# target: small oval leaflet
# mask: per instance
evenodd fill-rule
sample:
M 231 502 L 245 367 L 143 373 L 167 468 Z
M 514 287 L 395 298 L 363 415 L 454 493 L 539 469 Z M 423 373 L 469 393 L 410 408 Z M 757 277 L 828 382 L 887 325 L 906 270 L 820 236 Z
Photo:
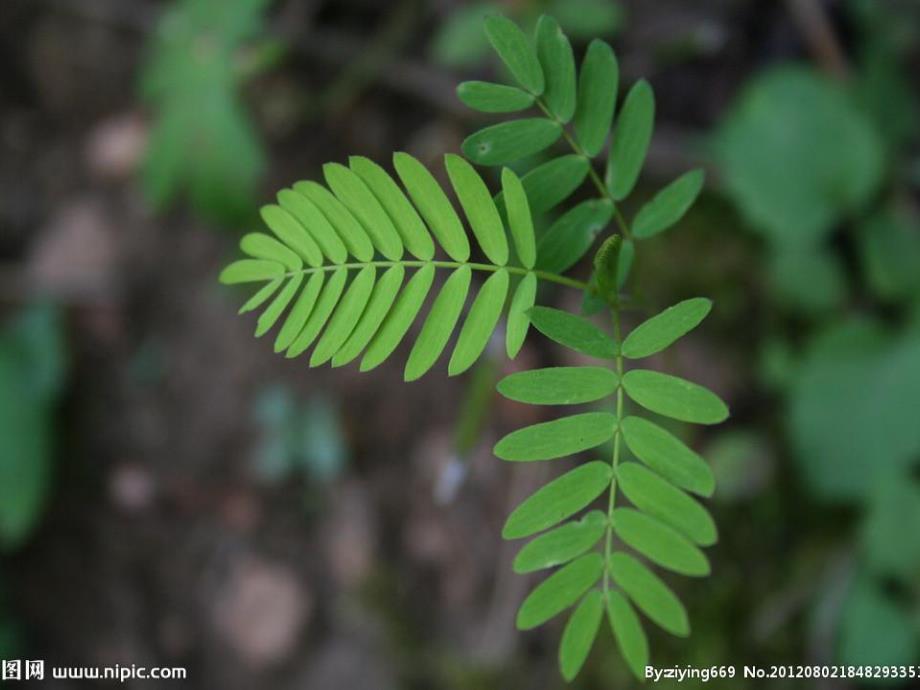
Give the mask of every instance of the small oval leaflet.
M 672 306 L 642 323 L 629 334 L 623 343 L 622 352 L 625 357 L 636 359 L 649 356 L 665 349 L 681 337 L 698 326 L 710 312 L 712 307 L 711 300 L 704 298 L 691 298 Z
M 519 352 L 522 346 L 530 327 L 530 319 L 527 313 L 534 305 L 537 287 L 537 279 L 533 273 L 527 273 L 519 283 L 514 292 L 508 312 L 506 328 L 506 352 L 509 358 L 515 358 Z
M 637 678 L 644 677 L 645 669 L 648 664 L 649 654 L 648 641 L 639 619 L 626 597 L 618 591 L 611 591 L 608 595 L 608 604 L 607 609 L 609 622 L 620 652 Z
M 603 537 L 607 524 L 607 515 L 599 510 L 594 510 L 585 515 L 581 520 L 565 523 L 533 539 L 519 551 L 513 563 L 514 572 L 521 574 L 556 566 L 566 563 L 588 551 Z
M 471 269 L 467 264 L 454 271 L 445 283 L 434 302 L 408 358 L 404 372 L 404 380 L 408 382 L 418 379 L 432 367 L 444 349 L 458 320 L 467 296 L 471 280 Z
M 651 200 L 641 207 L 635 218 L 633 225 L 633 233 L 636 238 L 649 238 L 665 230 L 681 219 L 688 209 L 692 206 L 702 188 L 704 180 L 704 174 L 702 170 L 697 169 L 684 174 L 657 193 Z
M 685 608 L 679 600 L 661 579 L 633 557 L 625 553 L 617 552 L 610 557 L 610 571 L 614 580 L 634 603 L 654 622 L 669 633 L 685 638 L 691 632 Z
M 540 95 L 544 89 L 544 76 L 535 52 L 527 36 L 514 22 L 501 15 L 496 14 L 485 17 L 484 28 L 489 41 L 516 80 L 527 90 L 536 95 Z
M 653 470 L 677 486 L 702 496 L 711 496 L 715 487 L 715 481 L 711 470 L 703 458 L 689 448 L 681 441 L 663 428 L 641 417 L 628 416 L 621 421 L 621 428 L 626 444 L 636 457 Z
M 467 137 L 462 144 L 462 151 L 469 160 L 480 165 L 492 166 L 506 164 L 544 150 L 557 141 L 563 132 L 559 123 L 543 118 L 528 118 L 504 122 L 484 128 Z
M 708 546 L 717 542 L 717 531 L 713 520 L 706 509 L 682 491 L 638 463 L 630 462 L 619 465 L 617 474 L 620 486 L 628 499 L 640 510 L 660 520 L 684 535 L 700 546 Z
M 637 369 L 628 371 L 623 378 L 623 385 L 630 398 L 640 405 L 653 412 L 682 421 L 701 424 L 717 424 L 728 418 L 728 408 L 715 394 L 703 387 L 681 378 L 648 370 Z
M 578 84 L 577 102 L 574 120 L 574 126 L 577 139 L 588 156 L 596 156 L 602 148 L 612 123 L 615 107 L 619 76 L 618 64 L 612 48 L 603 41 L 595 39 L 589 45 L 582 63 Z
M 538 21 L 536 33 L 536 46 L 538 58 L 545 76 L 545 88 L 543 97 L 550 111 L 563 123 L 568 122 L 574 113 L 576 102 L 576 71 L 573 53 L 569 40 L 561 30 L 556 20 L 544 14 Z
M 654 95 L 650 85 L 643 79 L 634 84 L 627 95 L 617 121 L 612 138 L 606 176 L 606 184 L 613 198 L 618 201 L 623 200 L 632 191 L 644 163 L 653 130 L 655 105 Z
M 609 487 L 612 474 L 610 465 L 600 461 L 594 461 L 579 466 L 558 477 L 544 486 L 522 502 L 509 516 L 503 528 L 502 535 L 504 539 L 514 539 L 526 537 L 553 526 L 574 514 L 588 505 Z
M 580 557 L 562 568 L 538 585 L 525 600 L 518 612 L 516 620 L 516 628 L 523 630 L 532 629 L 544 623 L 571 606 L 593 585 L 600 579 L 604 568 L 603 557 L 598 553 L 591 553 Z
M 530 207 L 523 184 L 514 172 L 509 168 L 503 168 L 501 178 L 508 222 L 519 260 L 524 268 L 530 269 L 534 267 L 536 259 L 536 242 Z
M 531 323 L 542 333 L 553 341 L 587 355 L 603 359 L 614 359 L 616 355 L 616 349 L 615 345 L 608 335 L 592 323 L 582 318 L 554 308 L 535 306 L 529 312 Z
M 483 285 L 473 302 L 467 317 L 462 327 L 448 366 L 449 375 L 454 376 L 467 370 L 479 357 L 485 348 L 502 312 L 509 286 L 509 275 L 506 269 L 501 269 L 490 276 Z
M 616 534 L 625 543 L 644 555 L 652 561 L 663 567 L 688 576 L 702 576 L 710 574 L 710 566 L 704 554 L 677 531 L 660 521 L 642 512 L 629 508 L 617 508 L 613 513 L 613 523 Z
M 609 368 L 586 366 L 582 367 L 553 367 L 519 372 L 509 375 L 497 383 L 497 390 L 508 399 L 530 404 L 563 405 L 587 403 L 602 399 L 612 394 L 616 388 L 618 380 L 616 374 Z
M 511 461 L 528 461 L 547 460 L 562 457 L 593 448 L 609 440 L 613 436 L 616 424 L 616 417 L 612 414 L 604 412 L 588 412 L 534 425 L 520 429 L 509 434 L 499 441 L 493 450 L 494 454 L 501 459 Z
M 449 177 L 476 239 L 491 263 L 502 266 L 508 262 L 509 250 L 502 221 L 491 195 L 483 180 L 472 166 L 463 158 L 454 154 L 447 154 L 444 159 Z
M 597 634 L 603 614 L 604 606 L 604 595 L 597 589 L 588 592 L 570 617 L 564 630 L 560 644 L 559 655 L 559 660 L 561 672 L 566 681 L 572 681 L 579 672 L 588 656 Z
M 467 81 L 461 83 L 457 89 L 458 98 L 469 107 L 480 112 L 493 113 L 501 113 L 514 112 L 526 109 L 534 104 L 534 96 L 516 87 L 480 81 Z

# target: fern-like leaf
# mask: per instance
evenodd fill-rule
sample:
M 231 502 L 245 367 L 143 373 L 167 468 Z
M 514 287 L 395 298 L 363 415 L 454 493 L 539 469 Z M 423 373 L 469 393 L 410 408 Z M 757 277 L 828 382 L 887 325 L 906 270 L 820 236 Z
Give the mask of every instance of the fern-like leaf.
M 347 166 L 330 162 L 323 168 L 327 186 L 304 180 L 278 193 L 278 203 L 263 207 L 261 215 L 269 231 L 245 234 L 239 246 L 247 257 L 231 263 L 221 274 L 222 283 L 263 283 L 240 311 L 261 310 L 255 335 L 262 336 L 280 323 L 273 348 L 294 358 L 313 346 L 309 364 L 343 366 L 361 357 L 362 372 L 384 363 L 408 333 L 433 285 L 436 270 L 449 274 L 434 301 L 409 354 L 404 375 L 406 380 L 418 379 L 433 367 L 461 323 L 448 368 L 450 376 L 464 372 L 478 359 L 495 330 L 509 296 L 511 304 L 506 346 L 510 356 L 517 355 L 529 327 L 526 313 L 534 304 L 538 279 L 563 280 L 547 272 L 534 270 L 537 246 L 523 182 L 510 170 L 503 170 L 502 179 L 508 217 L 507 226 L 482 178 L 466 160 L 450 154 L 445 159 L 448 176 L 486 263 L 470 263 L 471 246 L 465 227 L 442 187 L 418 160 L 402 152 L 393 156 L 396 173 L 403 187 L 384 169 L 366 158 L 352 157 Z M 488 277 L 476 292 L 472 278 L 475 271 Z M 461 318 L 471 292 L 476 293 L 466 317 Z M 509 266 L 511 244 L 520 263 Z M 448 260 L 436 260 L 436 246 L 444 250 Z

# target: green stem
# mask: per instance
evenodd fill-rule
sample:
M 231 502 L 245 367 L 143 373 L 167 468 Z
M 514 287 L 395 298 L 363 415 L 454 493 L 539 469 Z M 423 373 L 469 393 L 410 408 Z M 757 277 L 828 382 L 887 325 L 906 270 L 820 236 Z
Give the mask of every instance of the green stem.
M 615 367 L 618 380 L 616 392 L 616 412 L 617 424 L 612 442 L 613 448 L 611 465 L 613 475 L 609 492 L 605 541 L 605 551 L 603 585 L 603 591 L 606 599 L 610 588 L 610 559 L 612 554 L 613 536 L 614 512 L 617 484 L 616 475 L 620 458 L 621 436 L 621 425 L 624 409 L 624 392 L 622 382 L 624 371 L 624 358 L 620 352 L 622 339 L 621 335 L 620 306 L 618 302 L 614 302 L 611 306 L 615 344 L 617 349 L 617 354 L 615 360 Z
M 284 278 L 299 274 L 312 274 L 318 272 L 328 272 L 343 268 L 348 270 L 359 269 L 369 266 L 385 268 L 399 265 L 406 267 L 422 267 L 431 265 L 437 268 L 449 268 L 454 269 L 467 266 L 474 270 L 489 272 L 496 272 L 502 268 L 512 274 L 521 275 L 532 273 L 539 279 L 584 291 L 589 287 L 587 283 L 546 271 L 513 266 L 500 266 L 489 264 L 467 262 L 410 260 L 398 261 L 381 260 L 377 261 L 330 264 L 317 267 L 307 267 L 285 273 Z

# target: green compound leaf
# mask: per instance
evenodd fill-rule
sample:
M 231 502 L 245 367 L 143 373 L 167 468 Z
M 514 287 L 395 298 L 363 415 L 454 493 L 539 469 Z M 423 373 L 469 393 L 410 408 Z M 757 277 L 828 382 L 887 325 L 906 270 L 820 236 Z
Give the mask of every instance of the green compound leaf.
M 538 260 L 537 264 L 540 269 L 556 273 L 563 273 L 577 263 L 590 249 L 599 233 L 606 227 L 613 215 L 613 206 L 607 199 L 595 199 L 582 202 L 557 219 L 541 237 L 537 249 Z
M 561 125 L 545 118 L 530 118 L 509 121 L 486 127 L 467 137 L 462 144 L 462 150 L 465 156 L 474 163 L 490 166 L 507 164 L 542 151 L 557 141 L 562 133 Z
M 525 89 L 535 95 L 540 95 L 544 89 L 544 74 L 530 40 L 514 22 L 501 15 L 491 15 L 484 19 L 484 29 L 489 41 L 518 83 Z
M 623 385 L 630 398 L 640 405 L 653 412 L 682 421 L 701 424 L 716 424 L 725 420 L 729 414 L 727 406 L 715 394 L 703 387 L 681 378 L 648 370 L 638 370 L 628 371 L 623 378 Z
M 381 166 L 367 158 L 353 155 L 349 160 L 349 166 L 365 183 L 391 218 L 407 250 L 420 260 L 427 261 L 432 260 L 435 250 L 434 242 L 419 214 L 393 179 Z
M 528 630 L 539 626 L 576 603 L 581 596 L 599 580 L 603 572 L 604 564 L 603 557 L 598 552 L 584 555 L 562 568 L 544 581 L 527 597 L 518 612 L 516 620 L 516 627 L 521 630 Z
M 576 71 L 572 49 L 568 39 L 562 31 L 555 19 L 543 14 L 537 23 L 536 36 L 537 55 L 545 77 L 545 87 L 543 98 L 550 112 L 560 121 L 564 123 L 568 122 L 574 114 L 576 102 Z
M 621 421 L 621 430 L 626 444 L 635 456 L 658 474 L 677 486 L 702 496 L 711 496 L 715 487 L 715 481 L 711 470 L 705 460 L 669 432 L 649 421 L 635 416 L 628 416 Z
M 427 318 L 409 356 L 404 373 L 404 381 L 417 380 L 433 366 L 443 350 L 459 317 L 467 296 L 471 280 L 471 269 L 467 265 L 455 270 L 447 280 L 434 302 Z
M 627 336 L 622 347 L 622 354 L 626 357 L 634 359 L 646 357 L 665 349 L 681 337 L 698 326 L 713 308 L 711 300 L 704 298 L 693 298 L 680 302 L 642 323 Z
M 582 183 L 588 173 L 590 163 L 583 155 L 567 154 L 555 158 L 534 168 L 524 175 L 521 180 L 527 197 L 532 215 L 537 216 L 547 212 L 569 197 Z M 503 192 L 496 196 L 496 204 L 503 210 L 506 206 Z
M 428 170 L 418 160 L 406 153 L 398 152 L 393 155 L 394 166 L 408 193 L 440 244 L 454 261 L 464 262 L 469 259 L 470 247 L 460 219 L 443 190 Z
M 555 367 L 525 371 L 511 374 L 497 383 L 497 391 L 507 398 L 524 403 L 542 405 L 564 405 L 585 403 L 600 400 L 610 395 L 615 391 L 618 381 L 616 374 L 611 369 L 592 366 L 581 367 Z
M 547 460 L 569 455 L 598 446 L 611 438 L 615 430 L 616 416 L 605 412 L 589 412 L 529 426 L 509 434 L 497 443 L 494 449 L 494 454 L 503 460 L 514 461 L 526 461 Z
M 514 572 L 522 574 L 560 565 L 570 561 L 586 552 L 598 543 L 605 533 L 608 522 L 606 514 L 599 510 L 588 512 L 581 520 L 566 523 L 535 538 L 521 549 L 514 560 L 513 567 Z
M 624 595 L 617 591 L 610 591 L 608 595 L 607 613 L 612 632 L 622 655 L 636 678 L 643 679 L 645 675 L 645 668 L 648 664 L 649 658 L 649 652 L 648 641 L 638 616 Z
M 577 103 L 574 119 L 574 126 L 577 140 L 588 156 L 596 156 L 602 148 L 612 123 L 618 89 L 619 73 L 618 64 L 612 48 L 603 41 L 595 39 L 590 43 L 582 63 L 579 77 Z
M 518 284 L 511 301 L 507 318 L 506 335 L 506 351 L 509 358 L 515 358 L 519 352 L 522 346 L 530 327 L 530 319 L 527 312 L 534 306 L 537 287 L 537 277 L 532 273 L 528 273 Z
M 514 172 L 508 168 L 503 168 L 501 177 L 508 221 L 518 257 L 524 267 L 530 269 L 534 267 L 536 259 L 536 244 L 534 228 L 531 215 L 531 210 L 523 184 Z
M 610 572 L 614 580 L 638 608 L 663 629 L 676 636 L 685 637 L 691 633 L 686 611 L 680 601 L 661 579 L 633 557 L 624 553 L 617 552 L 611 556 L 609 564 Z
M 587 355 L 603 359 L 612 359 L 616 357 L 616 346 L 609 336 L 592 323 L 582 318 L 557 309 L 537 306 L 532 308 L 529 313 L 531 322 L 539 331 L 552 340 L 560 344 Z
M 369 371 L 378 366 L 389 357 L 402 340 L 421 308 L 433 282 L 435 270 L 431 264 L 421 268 L 409 281 L 404 291 L 400 294 L 379 330 L 370 343 L 360 365 L 360 371 L 364 372 Z
M 713 520 L 708 511 L 682 491 L 638 463 L 628 462 L 620 465 L 617 471 L 617 477 L 624 494 L 636 508 L 660 520 L 684 535 L 700 546 L 709 546 L 717 542 L 717 531 Z
M 655 105 L 654 95 L 650 85 L 644 80 L 639 80 L 628 92 L 614 130 L 610 150 L 606 175 L 606 184 L 614 199 L 619 201 L 625 198 L 633 189 L 643 166 L 653 130 Z
M 667 229 L 680 220 L 695 201 L 703 187 L 704 175 L 702 170 L 697 169 L 684 174 L 661 190 L 649 201 L 641 207 L 634 220 L 632 229 L 634 237 L 642 239 L 651 237 Z
M 474 234 L 487 257 L 492 264 L 503 266 L 508 262 L 509 252 L 503 224 L 491 195 L 483 180 L 469 163 L 458 155 L 448 154 L 444 158 L 449 177 Z
M 460 333 L 449 363 L 448 372 L 451 377 L 467 370 L 483 352 L 497 324 L 506 300 L 509 284 L 509 276 L 507 270 L 503 269 L 492 274 L 482 286 L 471 307 Z
M 604 610 L 604 595 L 598 590 L 593 590 L 586 595 L 570 617 L 562 635 L 559 652 L 559 660 L 561 672 L 566 681 L 572 681 L 581 669 L 588 656 L 596 638 Z
M 688 576 L 704 576 L 709 574 L 710 568 L 708 561 L 703 553 L 678 532 L 664 523 L 637 510 L 629 508 L 619 508 L 613 511 L 612 521 L 616 534 L 622 541 L 660 566 Z
M 507 519 L 501 535 L 506 539 L 516 539 L 526 537 L 553 526 L 566 519 L 588 505 L 609 487 L 613 471 L 608 463 L 594 461 L 579 466 L 565 473 L 542 487 L 518 506 Z
M 466 105 L 472 109 L 487 113 L 503 113 L 520 111 L 531 107 L 534 103 L 534 96 L 522 90 L 515 87 L 481 81 L 467 81 L 461 83 L 457 88 L 458 98 Z

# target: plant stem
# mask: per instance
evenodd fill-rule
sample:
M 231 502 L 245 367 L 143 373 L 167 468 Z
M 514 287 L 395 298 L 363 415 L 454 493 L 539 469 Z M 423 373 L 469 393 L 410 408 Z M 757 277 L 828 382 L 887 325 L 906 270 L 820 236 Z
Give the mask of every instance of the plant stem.
M 521 275 L 532 273 L 540 280 L 551 282 L 584 291 L 588 288 L 588 283 L 546 271 L 513 266 L 500 266 L 489 264 L 466 262 L 409 260 L 399 261 L 379 260 L 381 261 L 357 262 L 325 265 L 317 267 L 309 267 L 285 273 L 283 277 L 289 277 L 299 274 L 312 274 L 318 272 L 328 272 L 343 268 L 347 270 L 363 268 L 367 266 L 386 268 L 398 265 L 406 267 L 422 267 L 431 265 L 437 268 L 449 268 L 454 269 L 467 266 L 474 270 L 489 272 L 496 272 L 502 268 L 512 274 Z
M 622 339 L 621 335 L 620 308 L 618 300 L 611 305 L 611 313 L 613 322 L 614 338 L 617 350 L 615 361 L 615 367 L 618 380 L 616 392 L 616 412 L 617 424 L 612 441 L 613 449 L 611 465 L 613 474 L 608 499 L 603 585 L 603 591 L 606 599 L 610 586 L 610 575 L 609 571 L 613 540 L 613 515 L 617 485 L 616 475 L 620 458 L 621 434 L 621 425 L 624 409 L 624 394 L 622 382 L 624 371 L 624 360 L 621 350 Z

